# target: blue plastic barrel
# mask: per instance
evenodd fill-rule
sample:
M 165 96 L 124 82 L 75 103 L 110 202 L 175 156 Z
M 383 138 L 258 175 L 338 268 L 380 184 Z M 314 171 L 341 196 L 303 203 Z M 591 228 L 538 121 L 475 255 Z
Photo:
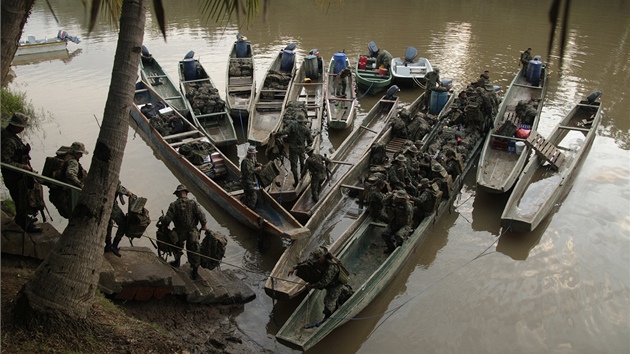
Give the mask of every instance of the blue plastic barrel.
M 446 103 L 448 98 L 448 92 L 444 92 L 432 91 L 431 94 L 429 113 L 435 115 L 439 113 L 442 109 Z
M 338 52 L 333 55 L 334 60 L 334 69 L 333 74 L 337 74 L 346 68 L 346 59 L 347 57 L 345 53 L 341 52 Z
M 526 77 L 527 82 L 528 82 L 533 85 L 539 85 L 542 68 L 542 62 L 539 60 L 531 60 L 527 68 Z
M 248 42 L 244 41 L 236 41 L 235 43 L 235 47 L 236 57 L 239 58 L 244 58 L 248 57 Z
M 280 67 L 281 71 L 290 72 L 292 71 L 294 63 L 295 56 L 295 52 L 290 50 L 283 50 L 282 52 L 281 65 Z
M 184 77 L 186 81 L 195 80 L 196 80 L 196 63 L 194 59 L 184 59 L 183 62 Z

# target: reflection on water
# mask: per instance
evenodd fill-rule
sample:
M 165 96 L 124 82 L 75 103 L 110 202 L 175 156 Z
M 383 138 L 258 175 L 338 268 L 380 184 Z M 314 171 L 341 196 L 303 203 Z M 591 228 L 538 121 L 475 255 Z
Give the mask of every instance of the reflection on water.
M 277 51 L 292 41 L 298 43 L 298 59 L 315 47 L 326 60 L 343 48 L 352 62 L 371 39 L 397 57 L 410 45 L 441 69 L 441 76 L 453 79 L 455 87 L 462 87 L 488 68 L 494 83 L 505 89 L 519 68 L 518 53 L 529 46 L 549 60 L 550 76 L 539 130 L 545 137 L 576 102 L 597 88 L 603 91 L 603 120 L 592 150 L 575 182 L 575 187 L 553 218 L 547 218 L 534 232 L 501 234 L 500 216 L 509 195 L 485 194 L 475 189 L 473 170 L 454 211 L 435 224 L 432 234 L 414 253 L 414 258 L 360 316 L 381 315 L 420 294 L 401 308 L 383 317 L 348 323 L 332 333 L 311 352 L 402 352 L 547 352 L 552 351 L 625 352 L 629 346 L 630 279 L 628 275 L 630 181 L 630 120 L 626 119 L 630 93 L 623 84 L 630 81 L 629 1 L 609 0 L 605 6 L 585 0 L 571 1 L 569 42 L 563 67 L 558 67 L 557 44 L 546 54 L 548 29 L 547 6 L 515 0 L 493 2 L 492 8 L 472 1 L 411 1 L 393 0 L 379 7 L 359 0 L 347 0 L 326 10 L 304 0 L 271 1 L 268 19 L 257 18 L 250 28 L 210 23 L 200 15 L 197 0 L 165 0 L 168 40 L 164 42 L 150 11 L 144 41 L 171 77 L 177 78 L 177 63 L 186 52 L 195 50 L 224 96 L 227 57 L 236 33 L 240 31 L 253 43 L 258 82 Z M 83 7 L 70 0 L 59 0 L 52 4 L 64 29 L 83 38 L 70 62 L 59 59 L 12 67 L 17 75 L 11 86 L 25 90 L 35 106 L 51 112 L 55 118 L 41 122 L 41 129 L 27 137 L 33 147 L 33 166 L 40 171 L 46 156 L 77 139 L 93 146 L 100 130 L 96 120 L 101 121 L 114 57 L 117 33 L 102 19 L 88 37 Z M 263 239 L 264 250 L 260 250 L 259 234 L 239 224 L 216 205 L 198 199 L 207 211 L 209 226 L 230 236 L 226 261 L 249 270 L 242 275 L 258 297 L 233 319 L 250 338 L 273 352 L 292 352 L 273 338 L 277 321 L 280 326 L 298 302 L 275 304 L 263 293 L 263 282 L 284 249 L 284 240 Z M 173 199 L 172 191 L 179 182 L 144 142 L 130 133 L 121 170 L 121 181 L 136 194 L 148 197 L 147 207 L 155 220 Z M 58 26 L 44 3 L 37 1 L 24 33 L 45 33 Z M 324 131 L 322 149 L 330 153 L 348 135 L 350 131 Z M 380 97 L 360 98 L 356 125 Z M 489 254 L 450 274 L 494 243 L 500 234 L 495 254 Z M 406 88 L 398 94 L 403 103 L 412 102 L 423 90 Z M 227 151 L 235 164 L 245 153 L 247 144 L 241 144 Z M 346 228 L 345 221 L 326 225 L 334 235 Z M 66 223 L 52 210 L 55 226 L 62 229 Z M 156 230 L 152 222 L 146 234 L 154 235 Z M 153 247 L 144 239 L 135 242 L 142 246 Z M 428 285 L 446 276 L 441 282 L 427 290 Z M 91 156 L 83 162 L 88 168 Z

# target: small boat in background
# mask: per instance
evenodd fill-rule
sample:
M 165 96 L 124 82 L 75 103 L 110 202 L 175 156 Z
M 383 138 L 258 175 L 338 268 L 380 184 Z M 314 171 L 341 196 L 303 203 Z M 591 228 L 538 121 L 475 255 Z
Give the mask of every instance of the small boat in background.
M 80 43 L 79 38 L 70 35 L 63 30 L 60 30 L 56 37 L 51 38 L 37 39 L 33 36 L 29 35 L 26 40 L 19 41 L 17 50 L 15 56 L 50 52 L 63 50 L 67 48 L 67 42 Z
M 142 52 L 140 64 L 140 70 L 141 80 L 152 87 L 156 93 L 183 116 L 187 118 L 189 111 L 185 99 L 177 86 L 164 70 L 155 58 L 151 54 L 146 46 L 142 45 Z
M 344 69 L 351 68 L 350 62 L 345 53 L 341 52 L 336 52 L 331 59 L 328 71 L 328 89 L 326 95 L 326 100 L 327 122 L 329 128 L 336 129 L 345 129 L 352 126 L 353 121 L 356 114 L 356 107 L 357 103 L 354 76 L 350 73 L 346 78 L 347 80 L 344 92 L 337 92 L 338 76 Z
M 201 130 L 208 135 L 214 145 L 221 146 L 231 145 L 237 143 L 237 138 L 233 123 L 228 113 L 225 101 L 221 99 L 219 92 L 207 72 L 198 60 L 193 58 L 194 52 L 190 51 L 178 65 L 181 92 L 185 95 L 185 103 L 194 124 Z
M 396 57 L 392 59 L 391 66 L 391 71 L 394 83 L 400 85 L 417 86 L 421 86 L 427 73 L 433 71 L 432 65 L 428 59 L 423 57 L 417 58 L 418 54 L 418 50 L 414 47 L 410 46 L 406 49 L 404 58 Z
M 295 56 L 295 51 L 296 45 L 291 43 L 278 53 L 266 72 L 262 82 L 263 82 L 261 89 L 257 92 L 248 123 L 248 141 L 258 146 L 262 146 L 267 144 L 271 133 L 275 132 L 280 129 L 282 121 L 282 110 L 286 103 L 287 94 L 291 86 L 296 73 Z
M 542 137 L 535 131 L 531 132 L 525 143 L 530 146 L 536 151 L 536 155 L 532 157 L 520 175 L 501 216 L 501 226 L 516 232 L 526 232 L 533 231 L 569 191 L 573 181 L 595 138 L 597 129 L 601 121 L 601 103 L 596 101 L 601 96 L 601 92 L 596 91 L 585 100 L 578 103 L 555 127 L 546 139 Z
M 229 55 L 227 70 L 226 89 L 226 101 L 228 110 L 235 122 L 249 117 L 256 92 L 255 69 L 252 46 L 245 36 L 238 34 Z
M 385 90 L 392 84 L 393 78 L 392 72 L 390 67 L 386 68 L 378 68 L 376 64 L 379 49 L 373 41 L 368 42 L 368 54 L 360 54 L 357 59 L 356 67 L 355 71 L 357 84 L 360 89 L 367 93 L 376 94 Z

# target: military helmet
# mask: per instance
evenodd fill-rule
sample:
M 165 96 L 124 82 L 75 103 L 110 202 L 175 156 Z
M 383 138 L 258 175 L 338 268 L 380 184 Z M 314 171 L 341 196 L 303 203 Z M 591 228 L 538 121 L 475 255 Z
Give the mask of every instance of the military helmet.
M 395 194 L 394 193 L 394 198 L 398 200 L 402 199 L 406 199 L 407 197 L 407 192 L 405 190 L 401 189 L 402 190 L 397 190 Z
M 79 142 L 73 142 L 70 148 L 71 152 L 74 153 L 81 153 L 87 155 L 88 153 L 89 152 L 85 149 L 85 145 L 83 143 Z
M 440 172 L 444 169 L 442 165 L 439 163 L 434 163 L 431 168 L 433 172 Z
M 311 252 L 310 256 L 311 260 L 316 261 L 318 261 L 328 253 L 328 250 L 323 246 L 319 246 L 318 248 Z
M 407 160 L 405 156 L 401 154 L 400 154 L 396 157 L 396 161 L 405 162 L 407 161 L 405 160 Z
M 26 128 L 26 127 L 30 126 L 30 123 L 28 122 L 29 118 L 29 116 L 19 112 L 15 112 L 14 114 L 9 121 L 9 125 L 10 124 L 14 126 Z
M 414 145 L 413 145 L 409 147 L 408 151 L 414 154 L 420 153 L 419 152 L 418 148 Z
M 419 183 L 420 186 L 426 186 L 430 185 L 430 180 L 427 178 L 422 178 Z
M 174 193 L 172 194 L 177 194 L 179 192 L 186 191 L 184 192 L 189 192 L 185 185 L 181 184 L 179 185 L 178 185 Z
M 434 67 L 434 71 L 437 73 L 441 72 L 440 71 L 440 68 L 438 67 Z

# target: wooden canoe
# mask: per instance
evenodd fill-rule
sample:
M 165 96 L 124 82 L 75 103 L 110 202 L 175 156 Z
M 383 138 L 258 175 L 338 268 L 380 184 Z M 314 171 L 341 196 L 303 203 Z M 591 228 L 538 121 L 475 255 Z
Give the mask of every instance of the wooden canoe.
M 240 122 L 249 117 L 252 106 L 256 93 L 255 67 L 251 43 L 247 41 L 235 41 L 230 52 L 228 62 L 226 73 L 226 101 L 229 112 L 235 122 Z
M 348 165 L 340 165 L 335 173 L 338 177 L 335 183 L 314 207 L 315 211 L 305 225 L 312 233 L 312 237 L 294 242 L 286 249 L 276 264 L 265 284 L 265 290 L 268 295 L 279 300 L 285 300 L 293 298 L 302 292 L 305 284 L 303 280 L 294 275 L 290 277 L 286 276 L 291 268 L 318 246 L 326 242 L 332 229 L 343 227 L 345 231 L 333 242 L 329 249 L 333 254 L 337 254 L 366 216 L 362 207 L 355 199 L 348 197 L 347 189 L 355 187 L 369 166 L 369 149 L 375 141 L 393 146 L 401 146 L 406 139 L 400 138 L 395 138 L 390 127 L 385 129 L 391 119 L 389 115 L 382 120 L 372 118 L 371 126 L 376 127 L 380 126 L 385 128 L 382 133 L 374 131 L 370 134 L 351 134 L 339 149 L 338 158 L 345 158 L 355 163 L 348 169 Z M 436 136 L 442 119 L 453 100 L 449 99 L 435 120 L 431 130 L 422 137 L 418 137 L 422 142 L 424 146 Z M 423 97 L 422 95 L 406 108 L 405 113 L 411 116 L 422 113 Z M 355 221 L 348 225 L 341 223 L 341 219 L 348 216 Z M 359 149 L 359 154 L 355 154 L 355 149 Z M 360 210 L 358 214 L 354 210 Z
M 286 104 L 282 111 L 281 115 L 283 120 L 282 130 L 289 121 L 284 117 L 287 106 L 293 102 L 304 102 L 307 112 L 307 124 L 313 136 L 313 142 L 311 146 L 316 154 L 320 152 L 322 121 L 327 87 L 326 76 L 322 67 L 316 66 L 316 73 L 311 73 L 307 76 L 307 72 L 311 67 L 312 61 L 322 63 L 322 60 L 313 55 L 313 59 L 307 56 L 299 67 L 287 96 Z M 269 187 L 268 192 L 280 203 L 295 201 L 302 192 L 309 189 L 311 179 L 309 174 L 300 179 L 296 187 L 293 186 L 294 182 L 294 177 L 290 170 L 290 162 L 287 157 L 281 157 L 284 168 Z M 284 145 L 287 149 L 286 156 L 288 156 L 288 146 Z
M 442 199 L 435 211 L 419 223 L 402 246 L 397 248 L 390 254 L 383 254 L 384 244 L 380 236 L 385 229 L 380 224 L 375 223 L 368 215 L 348 234 L 344 234 L 340 239 L 344 239 L 343 244 L 337 256 L 351 273 L 349 283 L 355 292 L 350 298 L 336 310 L 328 320 L 313 328 L 304 328 L 305 326 L 314 324 L 322 319 L 325 291 L 311 290 L 275 336 L 280 340 L 291 343 L 307 350 L 317 343 L 335 329 L 357 315 L 391 282 L 410 258 L 414 250 L 431 232 L 431 228 L 450 206 L 457 195 L 467 174 L 473 166 L 475 158 L 479 151 L 484 139 L 478 138 L 473 148 L 469 150 L 463 172 L 453 181 L 450 197 Z M 366 155 L 361 163 L 364 171 L 370 166 Z M 432 141 L 423 144 L 422 150 L 427 151 Z M 441 121 L 438 128 L 445 122 Z M 383 139 L 387 140 L 386 134 Z
M 334 73 L 335 60 L 332 58 L 329 65 L 327 73 L 328 77 L 328 88 L 326 98 L 327 124 L 330 129 L 344 129 L 351 127 L 356 114 L 356 108 L 357 102 L 354 75 L 348 75 L 345 95 L 342 98 L 335 95 L 336 78 L 337 74 Z M 350 61 L 346 58 L 346 67 L 351 67 Z
M 322 202 L 327 194 L 334 190 L 332 183 L 336 184 L 340 179 L 362 155 L 366 153 L 377 138 L 384 127 L 388 124 L 391 117 L 397 112 L 399 99 L 392 101 L 385 100 L 384 97 L 375 104 L 362 121 L 360 126 L 352 132 L 329 158 L 334 162 L 329 168 L 331 172 L 330 176 L 325 180 L 320 192 L 320 201 L 316 202 L 312 199 L 312 195 L 310 189 L 306 189 L 292 207 L 291 212 L 298 220 L 304 222 L 312 215 L 319 212 Z M 329 213 L 324 210 L 323 213 Z
M 517 232 L 526 232 L 533 231 L 570 190 L 572 183 L 589 151 L 595 137 L 601 118 L 601 103 L 584 100 L 577 104 L 555 127 L 546 139 L 540 139 L 541 142 L 546 142 L 544 151 L 528 137 L 528 142 L 536 151 L 520 175 L 501 216 L 501 225 L 505 228 Z M 562 155 L 555 156 L 559 151 Z M 558 163 L 558 158 L 564 162 Z M 548 162 L 550 156 L 552 161 Z
M 248 141 L 252 144 L 259 146 L 265 145 L 269 142 L 270 134 L 279 130 L 282 122 L 281 112 L 287 101 L 287 94 L 292 84 L 297 69 L 295 63 L 294 51 L 286 48 L 278 53 L 266 72 L 262 82 L 262 87 L 257 91 L 248 123 Z M 293 60 L 293 64 L 284 68 L 289 70 L 282 70 L 282 59 L 286 51 L 288 60 Z M 288 82 L 278 86 L 278 82 L 276 79 L 278 75 L 289 76 Z
M 133 121 L 129 123 L 142 137 L 157 155 L 182 183 L 186 185 L 199 198 L 205 198 L 214 202 L 240 222 L 255 230 L 260 230 L 273 235 L 295 239 L 310 235 L 309 230 L 305 228 L 268 194 L 261 189 L 255 210 L 248 208 L 239 198 L 242 194 L 243 190 L 229 191 L 223 188 L 226 183 L 240 180 L 240 171 L 236 165 L 216 147 L 212 158 L 216 158 L 218 167 L 223 162 L 227 174 L 219 178 L 214 179 L 191 163 L 178 152 L 178 148 L 181 144 L 191 141 L 209 140 L 207 136 L 197 129 L 185 119 L 188 131 L 170 136 L 163 136 L 152 126 L 146 117 L 141 111 L 141 106 L 150 103 L 154 105 L 160 102 L 166 103 L 166 107 L 170 107 L 152 88 L 143 82 L 139 81 L 134 98 L 134 104 L 131 110 Z
M 224 146 L 236 144 L 237 140 L 236 132 L 231 118 L 228 113 L 227 107 L 221 98 L 214 83 L 201 63 L 196 59 L 188 58 L 179 62 L 178 68 L 181 92 L 185 95 L 185 102 L 193 122 L 197 127 L 201 131 L 208 135 L 212 143 L 217 146 Z M 204 107 L 200 109 L 194 106 L 196 102 L 206 100 L 216 102 L 220 102 L 224 106 L 216 108 L 211 111 Z M 201 90 L 211 94 L 199 94 Z
M 165 101 L 183 116 L 186 117 L 189 112 L 185 97 L 174 82 L 143 44 L 140 68 L 141 80 L 148 84 Z
M 498 143 L 505 140 L 514 142 L 523 140 L 512 137 L 505 137 L 498 135 L 494 129 L 492 134 L 488 134 L 484 143 L 477 172 L 477 185 L 483 190 L 490 193 L 504 193 L 511 189 L 514 185 L 525 165 L 532 149 L 526 146 L 521 154 L 516 154 L 515 151 L 509 151 L 508 146 Z M 494 120 L 494 127 L 498 128 L 508 120 L 516 120 L 515 124 L 519 125 L 519 120 L 516 116 L 515 111 L 517 104 L 521 101 L 538 100 L 537 112 L 533 123 L 530 128 L 535 131 L 539 122 L 546 90 L 547 70 L 543 64 L 539 85 L 532 85 L 527 82 L 523 68 L 518 72 L 509 87 L 499 107 L 498 112 Z

